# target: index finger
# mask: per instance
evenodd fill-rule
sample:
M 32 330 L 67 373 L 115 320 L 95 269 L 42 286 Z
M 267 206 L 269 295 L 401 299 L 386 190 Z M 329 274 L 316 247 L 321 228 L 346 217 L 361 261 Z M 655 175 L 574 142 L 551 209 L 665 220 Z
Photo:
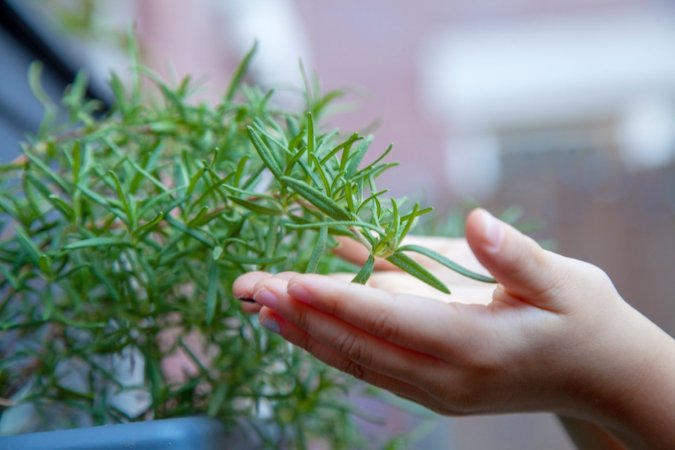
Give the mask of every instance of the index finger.
M 396 294 L 353 283 L 346 283 L 329 277 L 311 274 L 294 276 L 288 283 L 287 292 L 293 299 L 337 318 L 381 339 L 389 341 L 402 347 L 425 353 L 431 351 L 444 353 L 438 357 L 460 358 L 465 355 L 468 347 L 473 347 L 478 339 L 484 339 L 490 335 L 484 328 L 481 318 L 490 313 L 485 306 L 474 304 L 443 303 L 433 299 L 412 295 Z

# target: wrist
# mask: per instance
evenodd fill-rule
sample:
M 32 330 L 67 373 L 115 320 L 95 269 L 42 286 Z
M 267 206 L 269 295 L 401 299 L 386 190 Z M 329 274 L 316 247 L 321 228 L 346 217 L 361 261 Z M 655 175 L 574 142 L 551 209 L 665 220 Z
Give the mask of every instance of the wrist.
M 630 448 L 675 448 L 675 429 L 672 422 L 672 415 L 675 408 L 675 341 L 662 330 L 623 301 L 621 309 L 617 310 L 618 316 L 609 320 L 610 326 L 593 347 L 590 358 L 586 362 L 585 375 L 569 385 L 571 396 L 577 404 L 572 415 L 598 424 L 608 429 Z

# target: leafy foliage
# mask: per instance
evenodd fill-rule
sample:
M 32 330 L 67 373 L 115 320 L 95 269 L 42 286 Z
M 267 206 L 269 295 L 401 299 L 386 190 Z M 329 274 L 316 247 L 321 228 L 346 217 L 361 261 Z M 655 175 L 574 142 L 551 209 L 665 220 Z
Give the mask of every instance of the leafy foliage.
M 30 79 L 48 111 L 39 135 L 23 145 L 23 158 L 0 167 L 0 207 L 4 237 L 0 243 L 0 397 L 7 399 L 25 389 L 19 400 L 46 409 L 55 404 L 84 413 L 95 423 L 206 413 L 231 425 L 246 418 L 256 425 L 271 447 L 289 441 L 302 448 L 306 435 L 321 435 L 337 447 L 351 447 L 357 439 L 343 395 L 347 380 L 261 330 L 254 318 L 243 314 L 231 293 L 231 282 L 242 273 L 249 270 L 358 271 L 355 281 L 365 283 L 372 272 L 375 257 L 386 258 L 418 278 L 447 292 L 445 285 L 403 252 L 423 253 L 457 270 L 456 266 L 418 247 L 399 247 L 418 217 L 431 211 L 416 204 L 404 213 L 405 202 L 384 198 L 385 190 L 377 190 L 375 179 L 394 164 L 383 161 L 391 147 L 369 165 L 361 164 L 373 138 L 324 131 L 316 123 L 335 93 L 319 96 L 308 87 L 306 110 L 296 113 L 271 106 L 272 93 L 242 83 L 250 55 L 246 57 L 219 105 L 195 104 L 189 100 L 193 89 L 188 78 L 173 88 L 144 68 L 128 91 L 114 74 L 109 83 L 116 97 L 113 111 L 98 114 L 98 104 L 84 97 L 86 78 L 80 75 L 67 91 L 62 102 L 71 120 L 65 129 L 56 124 L 53 104 L 39 89 L 39 66 L 35 66 Z M 363 268 L 355 270 L 331 255 L 336 236 L 351 236 L 368 248 L 372 255 Z M 114 361 L 126 351 L 143 366 L 142 382 L 122 383 Z M 113 401 L 116 392 L 144 392 L 148 400 L 140 412 L 130 414 Z M 167 374 L 166 366 L 177 354 L 187 361 L 177 379 Z M 62 381 L 75 366 L 83 382 L 75 389 Z M 141 93 L 151 82 L 160 96 L 153 102 L 143 102 Z

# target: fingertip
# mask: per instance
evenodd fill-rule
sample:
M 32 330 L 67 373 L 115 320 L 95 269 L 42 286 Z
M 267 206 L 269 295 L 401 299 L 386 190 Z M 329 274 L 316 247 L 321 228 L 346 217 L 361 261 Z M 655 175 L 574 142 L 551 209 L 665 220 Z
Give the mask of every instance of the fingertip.
M 275 278 L 275 275 L 265 272 L 257 271 L 241 274 L 234 282 L 232 286 L 232 295 L 242 303 L 242 309 L 247 312 L 255 312 L 260 308 L 252 302 L 257 291 L 269 281 Z
M 477 208 L 472 211 L 467 218 L 466 227 L 466 234 L 468 242 L 474 251 L 478 249 L 491 253 L 496 253 L 501 249 L 506 233 L 506 224 L 502 221 L 496 218 L 486 210 L 481 208 Z
M 248 272 L 242 274 L 237 277 L 233 284 L 233 292 L 241 290 L 246 290 L 248 286 L 255 282 L 260 278 L 270 276 L 271 274 L 261 271 L 254 271 Z
M 354 284 L 344 280 L 340 280 L 329 276 L 314 274 L 301 274 L 288 281 L 287 294 L 295 300 L 312 306 L 316 308 L 323 309 L 328 308 L 332 311 L 332 305 L 346 295 L 357 295 L 354 289 L 366 289 L 366 287 L 358 284 Z
M 482 239 L 483 221 L 483 217 L 485 210 L 481 208 L 476 208 L 471 211 L 467 216 L 465 227 L 465 234 L 468 242 L 471 246 L 477 243 Z
M 312 300 L 312 296 L 311 289 L 312 285 L 320 276 L 312 274 L 299 274 L 290 279 L 287 286 L 287 294 L 294 299 L 303 303 L 310 304 Z
M 232 286 L 232 293 L 234 297 L 239 298 L 251 298 L 250 291 L 250 287 L 251 283 L 250 281 L 251 277 L 251 273 L 246 273 L 237 277 L 234 282 Z
M 467 217 L 465 231 L 467 242 L 474 255 L 483 266 L 499 281 L 503 275 L 504 256 L 506 244 L 506 224 L 495 217 L 485 209 L 478 208 L 471 211 Z
M 253 298 L 255 299 L 256 303 L 269 306 L 273 306 L 272 303 L 276 304 L 278 300 L 286 297 L 288 284 L 288 279 L 274 276 L 270 276 L 265 278 L 261 278 L 255 285 L 253 289 Z
M 483 209 L 478 209 L 471 212 L 467 220 L 467 240 L 475 255 L 491 274 L 502 286 L 505 294 L 497 289 L 497 298 L 503 298 L 506 294 L 530 299 L 539 303 L 547 299 L 552 288 L 563 275 L 559 266 L 551 267 L 549 253 L 545 252 L 538 243 L 515 228 L 496 218 Z

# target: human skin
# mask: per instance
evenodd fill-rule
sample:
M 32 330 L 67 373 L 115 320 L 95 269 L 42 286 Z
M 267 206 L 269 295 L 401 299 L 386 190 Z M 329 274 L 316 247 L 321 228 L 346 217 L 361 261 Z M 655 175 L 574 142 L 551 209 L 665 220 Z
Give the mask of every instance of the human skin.
M 604 431 L 611 433 L 628 448 L 675 449 L 675 341 L 621 298 L 606 273 L 593 265 L 543 250 L 536 242 L 482 210 L 474 210 L 467 219 L 465 241 L 429 241 L 463 263 L 484 268 L 498 281 L 498 285 L 483 285 L 446 273 L 441 276 L 456 293 L 447 299 L 409 280 L 401 272 L 377 272 L 370 286 L 357 285 L 331 276 L 254 272 L 243 275 L 234 283 L 233 292 L 236 297 L 255 299 L 262 324 L 324 362 L 365 381 L 423 405 L 443 415 L 465 415 L 535 411 L 547 411 L 559 414 L 577 442 L 603 442 L 604 448 L 621 448 Z M 338 250 L 348 258 L 358 260 L 364 256 L 350 243 Z M 379 268 L 388 269 L 387 263 L 379 262 Z

